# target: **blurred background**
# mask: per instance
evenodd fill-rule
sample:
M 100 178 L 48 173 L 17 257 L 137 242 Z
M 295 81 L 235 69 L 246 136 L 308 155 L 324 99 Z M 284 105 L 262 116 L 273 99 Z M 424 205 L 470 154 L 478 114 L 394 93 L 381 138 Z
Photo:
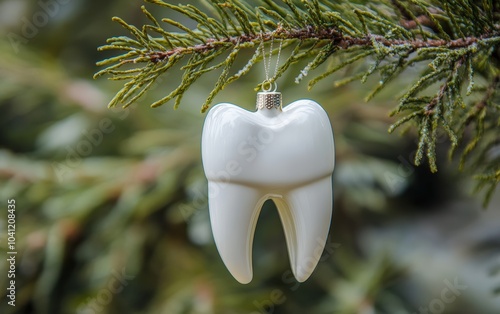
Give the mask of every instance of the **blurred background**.
M 319 265 L 309 280 L 299 285 L 292 276 L 281 223 L 273 204 L 266 202 L 258 222 L 253 248 L 254 278 L 248 286 L 237 283 L 226 270 L 216 250 L 211 233 L 207 205 L 207 183 L 201 167 L 200 136 L 205 115 L 198 110 L 212 88 L 216 74 L 207 75 L 185 94 L 180 108 L 175 112 L 170 104 L 152 110 L 148 105 L 176 86 L 179 76 L 175 69 L 166 74 L 147 97 L 128 109 L 107 109 L 107 104 L 122 85 L 102 78 L 93 80 L 97 62 L 112 55 L 95 51 L 108 37 L 129 34 L 110 18 L 117 15 L 138 26 L 146 22 L 140 8 L 142 1 L 54 0 L 0 0 L 0 235 L 2 252 L 7 252 L 7 199 L 16 200 L 16 307 L 9 306 L 6 293 L 9 286 L 7 254 L 0 259 L 1 313 L 195 313 L 199 314 L 280 313 L 339 313 L 343 314 L 408 313 L 500 314 L 500 194 L 497 190 L 487 210 L 481 207 L 482 195 L 471 194 L 474 184 L 469 173 L 457 171 L 457 161 L 447 161 L 448 142 L 440 141 L 439 173 L 431 174 L 427 166 L 416 167 L 411 164 L 416 147 L 414 129 L 403 134 L 387 134 L 388 127 L 394 120 L 387 115 L 395 105 L 394 95 L 415 79 L 417 72 L 407 73 L 369 104 L 362 100 L 376 80 L 335 88 L 333 82 L 357 67 L 368 67 L 371 60 L 351 67 L 307 93 L 305 83 L 294 85 L 294 79 L 304 65 L 297 65 L 278 81 L 286 104 L 300 98 L 311 98 L 321 103 L 330 116 L 335 135 L 337 156 L 334 178 L 335 211 L 329 239 Z M 225 89 L 215 100 L 234 103 L 253 111 L 256 86 L 264 77 L 263 67 L 257 66 L 245 77 Z M 182 18 L 151 4 L 147 7 L 158 17 Z M 235 72 L 247 62 L 242 56 L 236 61 Z

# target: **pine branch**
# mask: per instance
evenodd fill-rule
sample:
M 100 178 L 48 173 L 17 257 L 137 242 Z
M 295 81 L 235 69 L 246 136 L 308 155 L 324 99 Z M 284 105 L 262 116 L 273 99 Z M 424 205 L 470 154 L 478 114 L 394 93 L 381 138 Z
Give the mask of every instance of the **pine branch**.
M 275 31 L 251 35 L 243 34 L 239 36 L 233 36 L 220 39 L 210 38 L 204 40 L 204 44 L 200 44 L 186 47 L 177 47 L 173 49 L 165 51 L 159 51 L 155 50 L 142 52 L 139 56 L 153 63 L 162 62 L 175 55 L 179 56 L 208 53 L 212 51 L 227 48 L 228 44 L 234 47 L 239 44 L 269 42 L 274 39 L 285 40 L 306 40 L 310 39 L 331 41 L 334 47 L 345 49 L 358 46 L 368 48 L 372 47 L 374 43 L 390 48 L 403 45 L 411 47 L 415 51 L 422 48 L 439 48 L 456 49 L 469 47 L 477 42 L 492 39 L 496 40 L 498 36 L 467 37 L 449 41 L 438 39 L 420 40 L 422 39 L 406 40 L 388 39 L 382 36 L 373 35 L 362 38 L 358 38 L 344 35 L 335 28 L 329 29 L 318 29 L 308 25 L 305 29 L 298 29 L 286 30 L 280 27 Z M 129 63 L 137 63 L 138 59 L 128 59 L 121 62 L 122 65 Z M 105 45 L 101 50 L 108 49 Z
M 330 58 L 338 61 L 329 69 L 325 69 L 309 82 L 309 88 L 352 64 L 373 62 L 368 69 L 364 68 L 336 84 L 341 85 L 358 79 L 365 82 L 369 76 L 378 75 L 380 83 L 365 97 L 370 100 L 407 69 L 416 65 L 427 64 L 421 74 L 399 98 L 399 103 L 393 114 L 408 113 L 389 128 L 390 133 L 403 124 L 415 123 L 419 131 L 419 142 L 415 162 L 418 166 L 426 156 L 433 172 L 437 171 L 436 158 L 436 140 L 438 129 L 444 130 L 452 143 L 451 153 L 462 150 L 462 165 L 470 158 L 469 168 L 486 170 L 479 180 L 493 184 L 492 190 L 498 183 L 499 158 L 490 158 L 487 152 L 497 147 L 499 140 L 496 130 L 500 122 L 496 78 L 500 70 L 500 3 L 493 1 L 414 0 L 362 1 L 358 2 L 318 0 L 300 2 L 288 0 L 281 3 L 265 0 L 259 2 L 260 6 L 252 7 L 245 2 L 237 0 L 206 0 L 208 14 L 191 5 L 173 5 L 160 0 L 145 1 L 178 12 L 197 23 L 197 28 L 191 29 L 179 22 L 164 18 L 160 21 L 181 30 L 177 32 L 167 31 L 153 15 L 143 6 L 142 11 L 152 23 L 140 29 L 118 18 L 113 18 L 133 35 L 110 38 L 100 50 L 124 51 L 120 54 L 97 64 L 106 68 L 97 73 L 96 78 L 107 73 L 112 80 L 128 80 L 110 103 L 111 107 L 121 103 L 125 108 L 142 97 L 159 77 L 167 72 L 178 71 L 177 65 L 181 64 L 182 78 L 180 84 L 166 96 L 152 104 L 154 108 L 175 99 L 175 109 L 179 106 L 183 95 L 200 77 L 209 72 L 220 71 L 219 78 L 202 108 L 202 112 L 206 111 L 217 94 L 229 84 L 249 73 L 254 65 L 262 61 L 260 46 L 272 40 L 281 40 L 284 47 L 295 46 L 272 79 L 272 83 L 300 61 L 308 61 L 306 67 L 297 72 L 297 84 Z M 235 61 L 243 50 L 253 50 L 252 56 L 242 69 L 233 69 Z M 463 149 L 459 143 L 469 136 L 472 124 L 476 126 L 469 143 Z M 485 87 L 474 85 L 475 76 L 493 84 Z M 476 95 L 482 95 L 478 103 Z

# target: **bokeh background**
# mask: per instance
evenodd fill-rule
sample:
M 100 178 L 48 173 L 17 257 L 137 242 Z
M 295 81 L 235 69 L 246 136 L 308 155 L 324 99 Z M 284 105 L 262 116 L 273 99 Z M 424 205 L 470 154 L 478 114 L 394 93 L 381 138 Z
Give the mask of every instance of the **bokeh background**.
M 293 80 L 302 67 L 297 65 L 278 81 L 286 103 L 306 97 L 322 103 L 332 122 L 336 140 L 337 162 L 334 177 L 335 212 L 326 250 L 311 279 L 299 285 L 291 275 L 283 231 L 273 203 L 266 203 L 259 219 L 253 248 L 254 280 L 248 285 L 239 285 L 226 270 L 216 250 L 210 230 L 207 203 L 207 183 L 201 167 L 200 139 L 204 116 L 198 111 L 216 78 L 208 75 L 188 91 L 180 108 L 174 111 L 170 104 L 153 110 L 147 105 L 161 97 L 179 81 L 175 68 L 158 83 L 148 97 L 126 110 L 105 107 L 122 85 L 104 79 L 92 80 L 96 62 L 112 55 L 95 51 L 110 36 L 128 34 L 110 19 L 116 15 L 135 25 L 144 24 L 140 1 L 56 0 L 0 0 L 0 244 L 3 253 L 0 262 L 1 313 L 180 313 L 215 314 L 264 313 L 339 313 L 343 314 L 408 313 L 500 314 L 500 194 L 497 190 L 488 208 L 481 208 L 482 194 L 472 194 L 474 184 L 470 173 L 457 171 L 457 162 L 446 160 L 447 141 L 440 141 L 439 173 L 431 174 L 426 166 L 414 167 L 411 162 L 416 147 L 414 129 L 402 135 L 386 133 L 391 121 L 387 113 L 395 106 L 394 95 L 415 78 L 418 69 L 405 75 L 369 104 L 362 100 L 376 79 L 335 88 L 333 82 L 357 67 L 368 67 L 371 60 L 357 64 L 307 92 L 305 84 L 295 85 Z M 17 230 L 16 307 L 7 305 L 6 219 L 8 199 L 16 199 Z M 250 74 L 224 90 L 215 100 L 235 103 L 252 111 L 255 100 L 254 88 L 264 77 L 263 67 L 256 66 Z M 150 4 L 149 9 L 158 17 L 182 18 Z M 234 70 L 247 62 L 240 57 Z

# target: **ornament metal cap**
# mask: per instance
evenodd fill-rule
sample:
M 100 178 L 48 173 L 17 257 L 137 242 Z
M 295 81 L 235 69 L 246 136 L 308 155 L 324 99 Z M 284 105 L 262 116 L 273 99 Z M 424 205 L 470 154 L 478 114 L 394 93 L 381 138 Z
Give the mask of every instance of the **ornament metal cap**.
M 273 91 L 273 92 L 272 92 L 265 91 L 257 93 L 257 95 L 256 106 L 257 110 L 261 110 L 266 109 L 271 110 L 273 109 L 282 110 L 282 96 L 281 92 L 277 92 Z

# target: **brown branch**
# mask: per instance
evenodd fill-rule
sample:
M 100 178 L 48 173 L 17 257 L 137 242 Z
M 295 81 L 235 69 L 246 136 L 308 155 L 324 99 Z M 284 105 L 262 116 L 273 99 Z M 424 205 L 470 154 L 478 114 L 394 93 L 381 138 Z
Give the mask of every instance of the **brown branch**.
M 201 53 L 216 49 L 229 43 L 233 45 L 241 44 L 250 42 L 269 41 L 272 39 L 299 39 L 304 40 L 308 39 L 327 40 L 332 40 L 337 48 L 346 49 L 353 46 L 372 46 L 374 41 L 384 46 L 388 47 L 400 45 L 409 45 L 416 49 L 431 47 L 446 47 L 452 49 L 457 49 L 467 47 L 483 39 L 493 38 L 494 36 L 469 37 L 452 40 L 432 39 L 424 40 L 420 39 L 406 40 L 387 39 L 380 35 L 376 35 L 361 37 L 354 37 L 343 34 L 336 29 L 316 29 L 312 27 L 308 27 L 303 29 L 287 30 L 280 28 L 272 32 L 252 35 L 246 34 L 218 39 L 213 38 L 209 39 L 204 43 L 188 47 L 177 47 L 167 51 L 154 51 L 148 52 L 142 55 L 154 63 L 163 61 L 174 55 L 182 55 L 196 53 Z M 121 63 L 126 63 L 133 62 L 133 60 L 125 60 Z

